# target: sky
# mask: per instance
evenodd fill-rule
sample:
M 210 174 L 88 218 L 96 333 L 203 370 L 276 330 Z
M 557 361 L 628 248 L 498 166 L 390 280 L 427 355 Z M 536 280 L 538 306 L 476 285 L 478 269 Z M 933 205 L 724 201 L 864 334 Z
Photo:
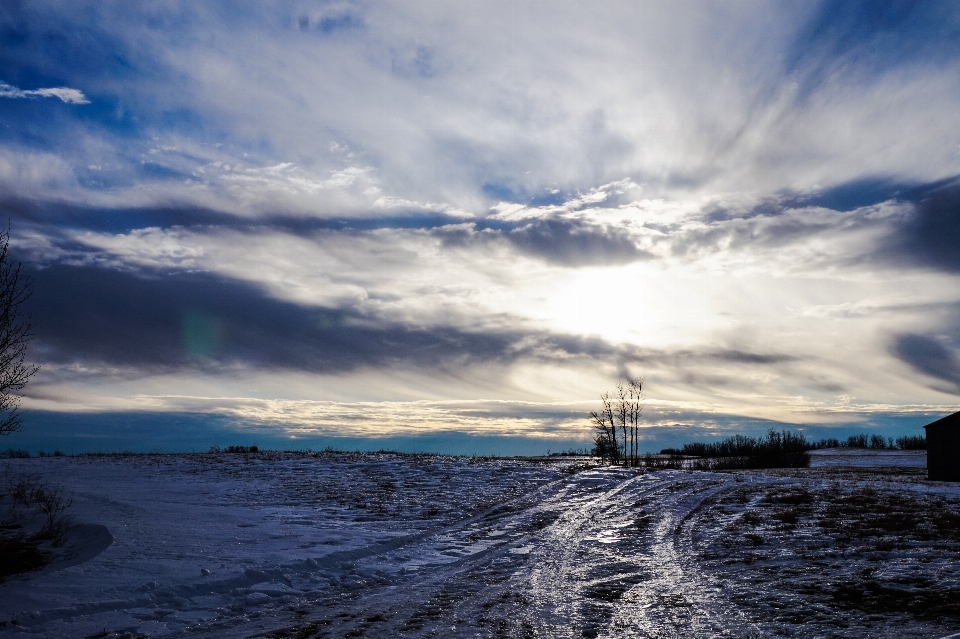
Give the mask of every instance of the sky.
M 586 415 L 619 380 L 641 376 L 646 390 L 645 441 L 649 450 L 679 434 L 702 437 L 786 427 L 820 433 L 872 429 L 916 435 L 924 422 L 957 409 L 960 384 L 960 16 L 953 2 L 538 2 L 144 2 L 10 2 L 0 3 L 0 214 L 11 224 L 11 247 L 33 281 L 31 359 L 42 367 L 24 392 L 25 430 L 0 444 L 145 449 L 253 440 L 301 446 L 340 441 L 464 452 L 513 451 L 585 445 L 591 434 Z

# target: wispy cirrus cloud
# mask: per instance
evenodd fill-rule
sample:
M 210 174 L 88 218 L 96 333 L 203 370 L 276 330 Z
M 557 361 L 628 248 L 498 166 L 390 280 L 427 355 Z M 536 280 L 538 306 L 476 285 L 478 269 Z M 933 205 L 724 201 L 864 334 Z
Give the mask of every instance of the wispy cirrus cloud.
M 6 83 L 0 82 L 0 97 L 7 98 L 32 98 L 55 97 L 68 104 L 89 104 L 90 102 L 80 90 L 66 87 L 45 88 L 30 90 L 23 90 Z
M 450 10 L 433 5 L 279 4 L 227 11 L 221 6 L 157 5 L 147 17 L 93 3 L 68 12 L 41 4 L 19 7 L 8 22 L 17 43 L 3 58 L 24 77 L 68 77 L 94 91 L 102 105 L 83 122 L 53 121 L 41 135 L 56 139 L 61 153 L 74 157 L 79 180 L 82 167 L 113 165 L 130 185 L 91 177 L 86 193 L 125 186 L 126 197 L 150 195 L 155 203 L 188 196 L 181 182 L 191 175 L 170 158 L 145 158 L 155 146 L 216 145 L 222 164 L 260 170 L 290 162 L 313 184 L 343 169 L 372 167 L 384 202 L 438 203 L 479 216 L 499 200 L 513 201 L 582 190 L 626 178 L 644 186 L 646 197 L 678 198 L 736 191 L 767 193 L 788 189 L 819 189 L 877 174 L 925 182 L 960 172 L 952 131 L 960 74 L 953 74 L 955 21 L 940 3 L 905 8 L 896 3 L 852 2 L 842 11 L 818 4 L 759 7 L 691 3 L 684 8 L 609 5 L 601 10 L 569 4 L 545 17 L 542 11 L 493 3 Z M 204 205 L 231 210 L 241 190 L 257 205 L 256 188 L 279 194 L 273 185 L 213 179 L 203 189 Z M 334 211 L 307 188 L 284 195 L 283 205 L 330 214 Z M 204 34 L 222 31 L 233 35 L 212 45 Z M 43 48 L 44 38 L 57 40 L 61 55 Z M 514 38 L 506 34 L 535 33 L 537 38 Z M 66 72 L 63 58 L 80 61 Z M 69 144 L 93 135 L 97 143 Z M 103 51 L 87 46 L 94 36 Z

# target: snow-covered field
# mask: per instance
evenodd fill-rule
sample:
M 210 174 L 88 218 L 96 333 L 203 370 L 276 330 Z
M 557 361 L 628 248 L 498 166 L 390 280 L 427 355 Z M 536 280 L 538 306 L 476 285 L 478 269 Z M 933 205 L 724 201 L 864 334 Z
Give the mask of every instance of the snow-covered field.
M 960 485 L 927 482 L 923 454 L 821 451 L 810 469 L 719 473 L 584 468 L 581 460 L 497 460 L 380 454 L 235 454 L 15 459 L 0 464 L 64 488 L 73 500 L 74 534 L 61 551 L 64 563 L 0 583 L 0 635 L 15 637 L 782 637 L 942 637 L 960 630 Z

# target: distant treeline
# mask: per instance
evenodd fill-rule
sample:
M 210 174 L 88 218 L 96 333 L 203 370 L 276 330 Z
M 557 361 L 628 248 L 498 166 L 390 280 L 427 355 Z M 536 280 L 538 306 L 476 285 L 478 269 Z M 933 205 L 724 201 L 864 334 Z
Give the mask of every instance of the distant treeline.
M 280 459 L 290 455 L 307 456 L 315 458 L 327 455 L 339 455 L 346 456 L 352 460 L 363 461 L 367 456 L 386 455 L 420 460 L 439 458 L 455 458 L 479 461 L 498 459 L 511 459 L 511 456 L 464 454 L 448 454 L 428 452 L 406 452 L 381 448 L 377 450 L 351 450 L 328 446 L 320 451 L 308 448 L 283 450 L 262 448 L 255 445 L 230 445 L 225 447 L 213 446 L 206 452 L 180 451 L 176 452 L 90 451 L 67 454 L 57 451 L 50 453 L 39 451 L 36 457 L 90 457 L 113 458 L 155 458 L 185 456 L 219 456 L 225 454 L 258 455 L 265 460 Z M 9 448 L 5 450 L 0 449 L 0 459 L 30 458 L 34 456 L 27 450 Z M 570 457 L 588 455 L 586 450 L 572 450 L 549 454 L 550 457 Z M 537 459 L 533 457 L 527 459 Z
M 766 437 L 757 438 L 740 435 L 735 435 L 719 442 L 711 443 L 696 442 L 683 445 L 680 449 L 663 449 L 661 455 L 682 456 L 700 458 L 691 465 L 695 468 L 707 470 L 725 468 L 796 468 L 809 466 L 810 460 L 809 450 L 812 448 L 802 434 L 785 430 L 781 432 L 770 430 Z
M 222 448 L 218 446 L 213 446 L 209 449 L 209 453 L 213 454 L 228 453 L 240 454 L 259 453 L 259 448 L 255 445 L 250 446 L 236 445 L 231 445 Z
M 6 450 L 0 450 L 0 458 L 6 458 L 10 459 L 15 458 L 28 458 L 31 456 L 29 452 L 30 451 L 10 448 Z
M 260 450 L 256 445 L 251 446 L 231 445 L 222 448 L 218 446 L 210 447 L 209 454 L 234 453 L 239 453 L 243 454 L 256 453 Z M 6 450 L 0 450 L 0 459 L 6 458 L 10 459 L 17 458 L 31 458 L 30 451 L 10 448 Z M 142 454 L 144 453 L 122 452 L 117 453 L 84 453 L 80 456 L 133 456 Z M 39 457 L 57 457 L 64 456 L 63 452 L 57 451 L 49 453 L 41 451 L 36 455 Z
M 695 469 L 710 470 L 734 468 L 785 468 L 810 466 L 810 450 L 834 448 L 880 449 L 887 450 L 926 450 L 925 436 L 903 436 L 896 439 L 864 434 L 850 436 L 845 440 L 826 438 L 810 442 L 801 434 L 786 430 L 779 432 L 770 429 L 766 437 L 757 438 L 740 435 L 735 435 L 718 442 L 710 443 L 697 442 L 685 444 L 680 449 L 670 448 L 661 450 L 661 455 L 668 455 L 675 459 L 686 457 L 696 458 L 687 466 Z
M 845 441 L 834 438 L 827 438 L 811 443 L 811 449 L 845 448 L 904 450 L 926 450 L 926 440 L 924 435 L 912 436 L 903 436 L 895 439 L 874 435 L 861 434 L 849 436 Z
M 679 449 L 672 448 L 662 449 L 661 454 L 677 454 L 698 457 L 721 457 L 751 454 L 763 446 L 769 446 L 773 435 L 777 435 L 791 446 L 804 446 L 806 450 L 815 450 L 837 448 L 881 449 L 892 450 L 926 450 L 926 440 L 924 436 L 903 436 L 895 439 L 874 435 L 861 434 L 849 436 L 845 441 L 835 438 L 824 438 L 816 441 L 808 442 L 802 434 L 784 430 L 779 434 L 771 430 L 766 439 L 736 435 L 719 442 L 709 444 L 697 442 L 685 444 Z
M 234 453 L 245 454 L 261 452 L 258 446 L 231 445 L 224 447 L 214 446 L 209 449 L 209 454 Z M 31 458 L 31 453 L 27 450 L 9 448 L 6 450 L 0 450 L 0 459 Z M 82 453 L 78 456 L 135 456 L 145 454 L 157 454 L 155 453 L 115 452 L 111 453 L 97 452 L 90 453 Z M 49 453 L 40 450 L 37 455 L 39 457 L 57 457 L 64 456 L 64 452 L 56 451 Z

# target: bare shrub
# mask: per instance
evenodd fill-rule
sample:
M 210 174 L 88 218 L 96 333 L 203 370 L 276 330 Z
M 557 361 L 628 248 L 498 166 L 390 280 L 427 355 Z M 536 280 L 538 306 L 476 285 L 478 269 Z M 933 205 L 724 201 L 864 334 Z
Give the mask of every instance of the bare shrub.
M 43 485 L 34 486 L 32 498 L 37 508 L 46 518 L 44 525 L 38 534 L 38 539 L 51 539 L 55 545 L 61 545 L 66 539 L 68 524 L 67 511 L 72 504 L 72 500 L 66 499 L 63 495 L 62 490 Z
M 684 468 L 685 464 L 685 458 L 679 454 L 660 454 L 658 455 L 647 453 L 640 460 L 639 465 L 647 469 L 654 470 L 676 470 Z
M 0 503 L 4 508 L 0 515 L 0 578 L 37 569 L 43 566 L 47 560 L 41 548 L 44 542 L 59 546 L 66 541 L 69 522 L 67 512 L 72 503 L 59 488 L 55 488 L 29 477 L 11 475 L 8 468 L 0 485 Z M 38 514 L 42 522 L 38 526 Z

